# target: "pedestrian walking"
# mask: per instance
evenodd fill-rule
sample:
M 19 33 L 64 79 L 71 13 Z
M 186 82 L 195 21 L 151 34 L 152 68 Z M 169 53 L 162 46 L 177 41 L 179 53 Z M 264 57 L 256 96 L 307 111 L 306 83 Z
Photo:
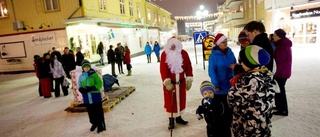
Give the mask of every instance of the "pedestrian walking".
M 97 50 L 97 52 L 100 56 L 100 58 L 99 63 L 104 66 L 104 46 L 102 42 L 99 42 Z
M 151 58 L 152 48 L 149 43 L 150 42 L 147 42 L 144 49 L 144 53 L 146 54 L 147 58 L 147 63 L 151 63 Z
M 157 58 L 157 62 L 160 62 L 160 46 L 158 42 L 156 40 L 153 48 L 154 53 L 155 53 Z

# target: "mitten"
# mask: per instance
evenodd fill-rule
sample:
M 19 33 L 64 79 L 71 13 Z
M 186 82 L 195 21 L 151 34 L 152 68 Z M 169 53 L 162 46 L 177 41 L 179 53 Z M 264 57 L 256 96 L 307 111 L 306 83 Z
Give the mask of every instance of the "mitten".
M 86 86 L 86 88 L 88 91 L 88 92 L 92 91 L 96 91 L 98 89 L 94 86 Z
M 200 105 L 196 111 L 198 121 L 199 120 L 203 119 L 202 112 L 203 114 L 203 107 L 201 106 Z
M 83 94 L 87 93 L 88 91 L 86 88 L 80 87 L 79 90 L 80 93 Z
M 172 91 L 174 88 L 173 83 L 172 85 L 171 80 L 169 80 L 164 83 L 164 84 L 166 88 L 168 91 Z
M 187 80 L 186 86 L 186 90 L 189 91 L 192 85 L 192 80 Z

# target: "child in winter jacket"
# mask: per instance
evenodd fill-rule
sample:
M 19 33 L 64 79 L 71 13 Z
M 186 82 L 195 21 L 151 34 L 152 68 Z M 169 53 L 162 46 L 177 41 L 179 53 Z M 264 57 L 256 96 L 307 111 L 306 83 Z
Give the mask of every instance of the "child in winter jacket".
M 271 123 L 273 103 L 275 94 L 275 90 L 273 88 L 275 83 L 272 77 L 272 72 L 268 68 L 264 66 L 270 61 L 270 57 L 267 51 L 258 46 L 252 45 L 254 46 L 249 46 L 241 50 L 239 55 L 242 62 L 241 64 L 245 71 L 244 73 L 240 73 L 236 78 L 231 80 L 231 87 L 228 93 L 227 100 L 229 105 L 232 109 L 233 113 L 233 119 L 231 127 L 234 137 L 246 136 L 251 137 L 256 136 L 263 137 L 270 137 L 271 133 L 270 126 L 271 128 Z
M 207 125 L 207 136 L 210 137 L 225 137 L 226 135 L 227 134 L 222 131 L 225 131 L 221 128 L 223 128 L 222 124 L 224 124 L 222 120 L 222 116 L 224 113 L 225 107 L 222 102 L 218 101 L 219 100 L 214 99 L 214 87 L 212 83 L 208 81 L 203 81 L 200 87 L 200 91 L 203 97 L 204 97 L 201 102 L 201 105 L 197 108 L 196 113 L 197 115 L 198 113 L 198 118 L 199 120 L 203 119 L 203 114 Z
M 90 122 L 92 125 L 90 129 L 90 131 L 94 131 L 98 127 L 97 132 L 99 133 L 106 129 L 105 125 L 104 116 L 104 112 L 102 106 L 102 97 L 100 91 L 102 87 L 102 81 L 98 74 L 95 70 L 91 68 L 91 65 L 89 61 L 85 59 L 82 63 L 82 67 L 83 71 L 81 75 L 79 77 L 78 82 L 79 92 L 82 94 L 83 98 L 83 102 L 86 106 L 88 113 Z

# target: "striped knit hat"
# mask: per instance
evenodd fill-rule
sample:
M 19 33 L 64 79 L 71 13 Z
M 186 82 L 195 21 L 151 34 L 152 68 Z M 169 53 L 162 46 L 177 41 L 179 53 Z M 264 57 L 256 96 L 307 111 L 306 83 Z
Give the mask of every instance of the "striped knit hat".
M 239 55 L 242 62 L 248 67 L 252 69 L 258 66 L 263 66 L 269 63 L 270 59 L 270 55 L 267 52 L 267 51 L 260 47 L 255 45 L 251 45 L 241 50 Z
M 215 88 L 213 84 L 209 81 L 203 81 L 200 86 L 200 92 L 203 97 L 203 93 L 208 90 L 214 92 L 215 91 L 214 87 Z

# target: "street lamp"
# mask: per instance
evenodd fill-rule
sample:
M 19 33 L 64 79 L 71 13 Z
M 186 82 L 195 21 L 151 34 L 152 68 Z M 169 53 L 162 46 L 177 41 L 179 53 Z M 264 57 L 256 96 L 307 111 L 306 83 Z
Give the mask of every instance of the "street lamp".
M 196 13 L 196 16 L 201 19 L 202 25 L 202 30 L 204 30 L 203 25 L 203 21 L 204 17 L 208 15 L 208 11 L 204 9 L 204 6 L 202 5 L 200 5 L 200 11 L 199 9 Z

